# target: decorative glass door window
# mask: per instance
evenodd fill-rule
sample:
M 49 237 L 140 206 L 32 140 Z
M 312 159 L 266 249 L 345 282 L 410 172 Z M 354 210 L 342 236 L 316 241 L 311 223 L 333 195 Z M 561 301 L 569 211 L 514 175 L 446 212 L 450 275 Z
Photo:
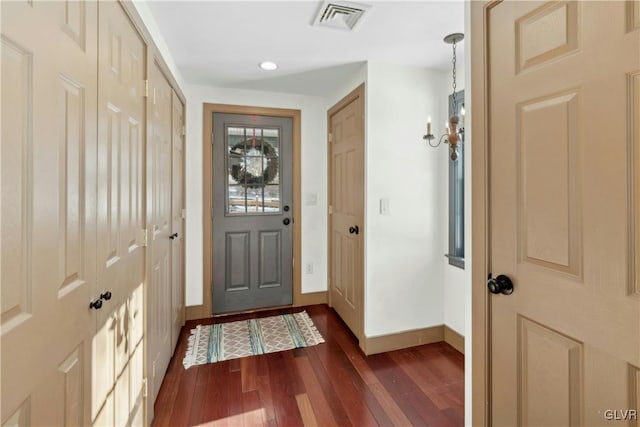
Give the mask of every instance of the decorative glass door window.
M 276 128 L 259 128 L 232 126 L 227 126 L 225 134 L 226 138 L 227 154 L 226 162 L 228 171 L 227 178 L 227 215 L 259 214 L 280 213 L 280 177 L 279 171 L 280 149 L 280 130 Z

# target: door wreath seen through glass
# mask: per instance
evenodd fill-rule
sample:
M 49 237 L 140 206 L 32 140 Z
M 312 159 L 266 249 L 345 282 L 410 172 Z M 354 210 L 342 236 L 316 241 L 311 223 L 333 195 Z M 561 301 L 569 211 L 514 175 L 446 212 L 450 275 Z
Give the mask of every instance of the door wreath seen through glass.
M 228 152 L 228 198 L 227 213 L 231 214 L 280 212 L 279 163 L 279 129 L 262 129 L 229 127 L 226 132 Z

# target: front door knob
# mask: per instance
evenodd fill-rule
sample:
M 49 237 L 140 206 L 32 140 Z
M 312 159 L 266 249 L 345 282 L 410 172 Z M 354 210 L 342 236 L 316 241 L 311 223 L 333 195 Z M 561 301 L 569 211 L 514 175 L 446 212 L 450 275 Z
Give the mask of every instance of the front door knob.
M 490 292 L 494 294 L 500 294 L 509 295 L 513 293 L 514 289 L 513 284 L 511 280 L 508 276 L 504 275 L 500 275 L 495 278 L 489 278 L 487 285 Z
M 286 226 L 290 224 L 290 220 L 289 218 L 285 218 L 284 220 L 283 218 L 283 224 Z

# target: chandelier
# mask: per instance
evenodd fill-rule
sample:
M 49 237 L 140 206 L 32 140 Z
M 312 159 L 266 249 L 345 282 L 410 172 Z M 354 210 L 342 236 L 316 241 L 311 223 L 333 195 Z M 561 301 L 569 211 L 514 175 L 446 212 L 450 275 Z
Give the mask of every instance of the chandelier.
M 445 133 L 434 143 L 435 137 L 432 133 L 430 116 L 427 123 L 427 134 L 422 137 L 427 141 L 431 147 L 437 148 L 443 142 L 449 145 L 450 157 L 454 162 L 458 157 L 458 146 L 462 143 L 464 134 L 464 118 L 465 112 L 463 106 L 460 111 L 460 118 L 456 113 L 457 109 L 456 92 L 456 45 L 465 38 L 463 33 L 454 33 L 444 37 L 444 42 L 452 45 L 453 54 L 452 65 L 452 90 L 453 88 L 452 98 L 454 103 L 453 114 L 445 125 Z

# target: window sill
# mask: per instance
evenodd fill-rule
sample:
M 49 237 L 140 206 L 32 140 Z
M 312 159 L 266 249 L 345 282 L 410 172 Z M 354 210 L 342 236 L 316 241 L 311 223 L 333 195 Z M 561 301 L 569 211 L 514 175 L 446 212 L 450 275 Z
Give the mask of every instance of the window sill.
M 463 269 L 465 269 L 465 262 L 464 258 L 451 255 L 447 254 L 445 254 L 449 261 L 449 265 L 450 265 Z

